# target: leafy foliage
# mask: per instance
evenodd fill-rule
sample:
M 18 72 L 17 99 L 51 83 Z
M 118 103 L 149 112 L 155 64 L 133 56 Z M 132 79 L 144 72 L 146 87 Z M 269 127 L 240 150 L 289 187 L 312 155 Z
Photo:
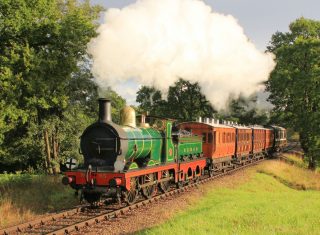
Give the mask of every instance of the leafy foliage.
M 25 169 L 29 167 L 37 169 L 46 168 L 49 172 L 56 169 L 62 159 L 69 156 L 77 155 L 75 150 L 80 132 L 93 118 L 93 103 L 98 97 L 97 89 L 92 80 L 92 76 L 88 67 L 88 56 L 86 50 L 86 45 L 92 37 L 96 36 L 96 20 L 101 10 L 100 6 L 91 6 L 89 1 L 35 0 L 30 1 L 18 0 L 2 0 L 0 4 L 0 101 L 0 142 L 2 146 L 0 152 L 0 169 L 9 164 L 12 169 Z M 48 141 L 43 140 L 47 133 Z
M 261 125 L 267 125 L 270 121 L 268 116 L 269 114 L 267 110 L 259 109 L 257 106 L 257 96 L 253 95 L 247 98 L 243 96 L 240 95 L 237 99 L 230 99 L 228 106 L 228 109 L 226 113 L 222 113 L 220 114 L 221 118 L 231 121 L 233 121 L 241 124 L 250 125 L 258 124 Z
M 312 20 L 301 18 L 290 24 L 290 32 L 284 33 L 278 32 L 273 35 L 268 50 L 276 55 L 277 66 L 272 73 L 267 84 L 267 90 L 271 92 L 269 99 L 275 107 L 274 111 L 278 120 L 282 121 L 299 132 L 302 145 L 309 159 L 309 167 L 315 169 L 317 161 L 320 159 L 320 21 Z
M 167 103 L 166 101 L 162 99 L 162 95 L 161 91 L 157 90 L 153 87 L 142 86 L 137 93 L 136 101 L 140 104 L 139 109 L 143 112 L 147 112 L 151 115 L 162 116 L 165 112 L 166 114 L 166 107 Z
M 188 81 L 181 79 L 175 83 L 174 86 L 169 87 L 168 95 L 167 96 L 167 100 L 162 99 L 162 95 L 161 92 L 152 87 L 147 87 L 143 85 L 137 93 L 137 97 L 136 101 L 140 103 L 139 107 L 142 111 L 147 112 L 151 115 L 170 117 L 176 119 L 184 121 L 190 120 L 194 120 L 198 117 L 202 116 L 208 117 L 212 117 L 215 111 L 210 103 L 202 93 L 200 87 L 198 83 L 191 83 Z

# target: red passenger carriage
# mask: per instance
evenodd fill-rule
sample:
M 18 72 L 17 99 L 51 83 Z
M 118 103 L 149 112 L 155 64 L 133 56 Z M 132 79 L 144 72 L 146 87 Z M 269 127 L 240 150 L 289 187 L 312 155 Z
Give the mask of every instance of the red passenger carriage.
M 263 157 L 266 153 L 266 130 L 268 129 L 261 127 L 257 126 L 253 126 L 252 128 L 251 126 L 252 132 L 252 150 L 251 157 L 254 158 L 259 158 Z
M 204 155 L 211 163 L 214 171 L 223 170 L 232 166 L 232 160 L 234 156 L 235 152 L 235 141 L 236 135 L 235 128 L 230 126 L 217 123 L 214 122 L 214 120 L 208 120 L 207 118 L 206 122 L 187 122 L 179 124 L 179 128 L 187 130 L 191 132 L 192 134 L 202 136 L 203 140 L 203 151 Z

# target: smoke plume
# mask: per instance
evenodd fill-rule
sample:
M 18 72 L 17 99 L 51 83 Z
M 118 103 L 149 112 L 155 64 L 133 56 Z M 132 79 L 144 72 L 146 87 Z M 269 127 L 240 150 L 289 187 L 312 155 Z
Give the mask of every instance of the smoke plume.
M 135 80 L 138 84 L 152 86 L 164 92 L 180 78 L 199 83 L 203 92 L 215 107 L 219 109 L 223 108 L 230 95 L 236 96 L 241 93 L 248 96 L 261 88 L 261 83 L 267 79 L 270 72 L 274 67 L 273 55 L 259 52 L 246 36 L 242 28 L 234 17 L 213 12 L 211 8 L 199 0 L 141 0 L 122 9 L 109 9 L 105 14 L 104 22 L 98 29 L 99 35 L 88 44 L 88 51 L 93 57 L 93 72 L 99 86 L 121 87 L 129 80 Z

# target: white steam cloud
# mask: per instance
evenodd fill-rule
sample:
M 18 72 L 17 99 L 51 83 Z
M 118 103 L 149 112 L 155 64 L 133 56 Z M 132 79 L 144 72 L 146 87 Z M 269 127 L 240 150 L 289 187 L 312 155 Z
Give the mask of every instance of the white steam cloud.
M 105 23 L 98 28 L 99 36 L 91 41 L 88 46 L 88 51 L 93 57 L 93 72 L 99 86 L 121 87 L 128 80 L 135 80 L 138 84 L 156 87 L 165 93 L 169 87 L 180 78 L 199 83 L 203 92 L 215 107 L 219 109 L 223 108 L 230 95 L 236 96 L 240 94 L 249 95 L 261 88 L 261 82 L 266 81 L 275 64 L 272 55 L 263 53 L 256 49 L 246 36 L 242 28 L 234 17 L 213 12 L 211 8 L 201 1 L 197 0 L 141 0 L 122 9 L 109 9 L 105 15 Z

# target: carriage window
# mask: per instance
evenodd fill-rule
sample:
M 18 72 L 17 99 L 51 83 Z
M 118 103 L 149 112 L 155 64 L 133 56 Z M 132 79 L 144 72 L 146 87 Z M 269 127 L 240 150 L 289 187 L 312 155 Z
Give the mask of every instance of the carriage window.
M 205 143 L 206 143 L 206 133 L 202 133 L 203 139 L 202 137 L 202 142 Z
M 236 134 L 232 133 L 232 140 L 234 143 L 235 139 L 235 135 Z
M 212 143 L 213 139 L 213 136 L 211 132 L 208 134 L 208 143 Z
M 226 139 L 225 137 L 225 133 L 223 133 L 223 138 L 222 142 L 225 143 Z

